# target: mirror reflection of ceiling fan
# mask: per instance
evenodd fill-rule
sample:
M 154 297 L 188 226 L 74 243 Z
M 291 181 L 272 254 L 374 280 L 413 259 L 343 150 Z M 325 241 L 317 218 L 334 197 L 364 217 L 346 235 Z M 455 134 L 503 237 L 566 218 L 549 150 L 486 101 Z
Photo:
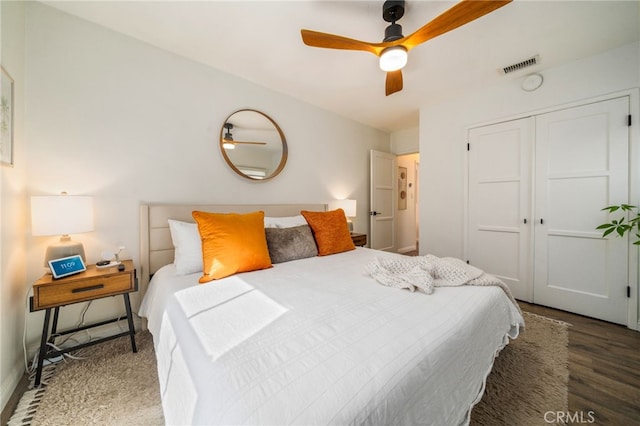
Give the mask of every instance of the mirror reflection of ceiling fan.
M 348 38 L 331 34 L 302 29 L 301 33 L 303 41 L 307 46 L 335 49 L 363 51 L 372 53 L 380 58 L 380 68 L 386 72 L 386 96 L 390 95 L 403 89 L 402 68 L 406 65 L 408 51 L 429 40 L 457 28 L 481 17 L 511 2 L 513 0 L 463 0 L 429 22 L 413 33 L 405 37 L 402 33 L 402 27 L 396 23 L 404 14 L 404 0 L 386 0 L 383 5 L 383 20 L 391 23 L 385 30 L 385 36 L 382 43 L 372 43 Z
M 248 141 L 235 141 L 232 136 L 231 131 L 233 128 L 233 124 L 228 122 L 224 124 L 225 131 L 223 139 L 223 149 L 235 149 L 235 146 L 240 144 L 251 145 L 266 145 L 266 142 Z

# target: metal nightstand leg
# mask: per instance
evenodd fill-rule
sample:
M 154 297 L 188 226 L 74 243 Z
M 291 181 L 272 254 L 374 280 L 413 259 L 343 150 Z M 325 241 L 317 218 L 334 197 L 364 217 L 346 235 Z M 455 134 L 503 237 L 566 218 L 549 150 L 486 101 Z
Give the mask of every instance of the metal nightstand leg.
M 59 333 L 57 333 L 57 328 L 59 312 L 59 307 L 46 309 L 40 348 L 34 385 L 37 387 L 41 384 L 42 371 L 45 359 L 48 357 L 54 357 L 78 349 L 86 347 L 109 340 L 128 335 L 130 336 L 132 352 L 137 353 L 137 348 L 135 338 L 135 332 L 129 294 L 124 292 L 123 296 L 127 316 L 127 320 L 129 331 L 90 341 L 73 347 L 51 351 L 47 350 L 49 341 L 53 342 L 56 334 L 64 335 L 119 321 L 119 318 L 112 319 L 89 325 L 79 327 Z M 51 310 L 55 308 L 51 334 L 49 332 L 49 328 L 51 320 Z
M 124 293 L 123 295 L 125 302 L 125 306 L 126 310 L 129 329 L 129 335 L 130 335 L 132 351 L 136 354 L 137 350 L 135 339 L 135 331 L 130 303 L 129 293 Z
M 34 386 L 39 386 L 41 382 L 42 370 L 44 361 L 47 351 L 47 345 L 49 324 L 51 311 L 51 307 L 45 310 L 45 316 L 42 334 L 37 367 L 35 381 Z

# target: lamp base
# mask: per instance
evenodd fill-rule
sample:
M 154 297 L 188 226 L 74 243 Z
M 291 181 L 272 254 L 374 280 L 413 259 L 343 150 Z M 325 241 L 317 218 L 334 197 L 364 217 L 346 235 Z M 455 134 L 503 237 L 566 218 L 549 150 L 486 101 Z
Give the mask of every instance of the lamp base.
M 48 246 L 45 254 L 44 265 L 47 269 L 49 266 L 48 261 L 58 259 L 75 255 L 80 255 L 85 263 L 86 265 L 86 260 L 85 251 L 82 243 L 73 241 L 69 239 L 63 239 L 62 237 L 58 244 Z

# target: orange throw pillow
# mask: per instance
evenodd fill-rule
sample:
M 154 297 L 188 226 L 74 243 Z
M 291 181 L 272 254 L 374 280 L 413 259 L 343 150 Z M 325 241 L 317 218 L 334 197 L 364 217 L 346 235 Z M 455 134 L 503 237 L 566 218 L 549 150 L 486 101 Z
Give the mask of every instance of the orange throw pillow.
M 318 248 L 318 255 L 323 256 L 347 251 L 356 249 L 351 237 L 344 210 L 340 209 L 331 211 L 321 212 L 301 211 L 301 214 L 305 217 L 313 232 Z
M 202 242 L 203 268 L 203 276 L 199 279 L 199 283 L 205 283 L 215 279 L 223 278 L 241 272 L 245 272 L 272 267 L 269 254 L 264 227 L 264 212 L 260 211 L 246 214 L 227 213 L 213 213 L 193 211 L 192 215 L 197 223 Z

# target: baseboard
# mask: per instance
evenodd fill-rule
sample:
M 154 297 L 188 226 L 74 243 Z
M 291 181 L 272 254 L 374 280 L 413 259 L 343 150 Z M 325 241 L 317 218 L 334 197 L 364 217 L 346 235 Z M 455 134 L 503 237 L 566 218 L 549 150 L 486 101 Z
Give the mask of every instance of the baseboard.
M 413 246 L 409 246 L 401 248 L 396 251 L 399 253 L 404 253 L 416 250 L 416 245 L 411 245 Z
M 6 426 L 22 396 L 28 387 L 28 378 L 21 366 L 17 365 L 10 377 L 3 377 L 2 384 L 0 388 L 0 392 L 2 397 L 2 411 L 0 417 L 0 424 Z

